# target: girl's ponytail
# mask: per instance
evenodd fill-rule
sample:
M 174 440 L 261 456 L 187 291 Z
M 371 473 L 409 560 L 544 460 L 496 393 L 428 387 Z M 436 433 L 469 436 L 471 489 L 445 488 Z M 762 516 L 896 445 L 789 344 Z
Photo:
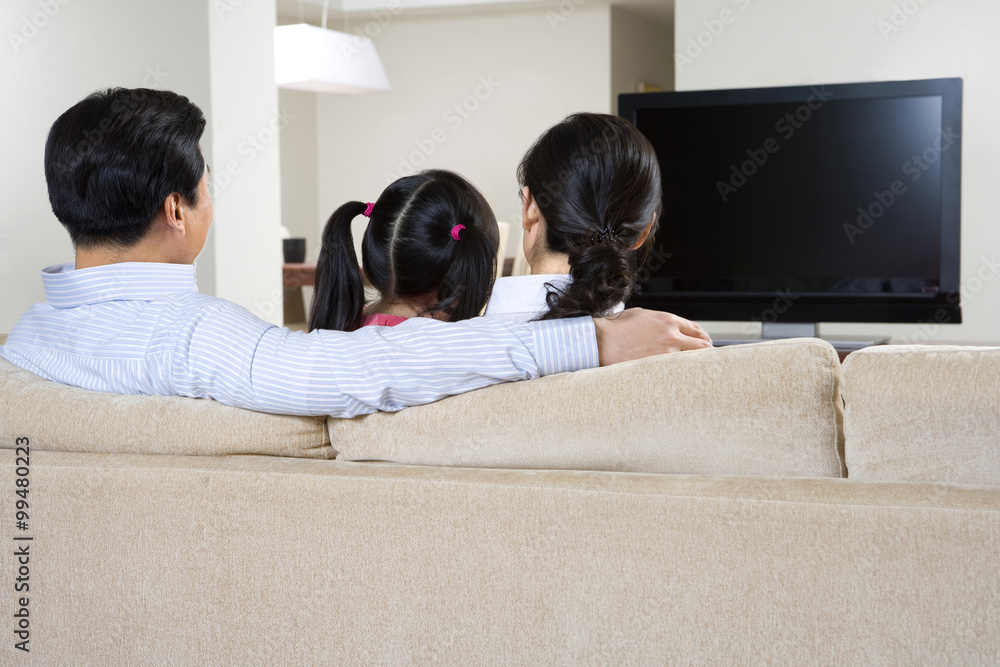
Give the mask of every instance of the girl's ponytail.
M 354 247 L 351 225 L 354 218 L 366 212 L 367 204 L 353 200 L 341 206 L 330 216 L 323 231 L 321 251 L 317 262 L 314 289 L 307 330 L 326 329 L 352 331 L 360 328 L 365 303 L 364 296 L 364 280 Z
M 438 302 L 429 308 L 446 314 L 450 321 L 458 321 L 478 316 L 486 305 L 492 292 L 497 269 L 497 255 L 499 247 L 499 231 L 494 216 L 484 198 L 467 196 L 468 208 L 480 212 L 475 218 L 468 216 L 461 218 L 470 224 L 460 231 L 459 239 L 450 241 L 451 258 L 438 291 Z M 452 239 L 456 237 L 455 226 L 450 233 Z

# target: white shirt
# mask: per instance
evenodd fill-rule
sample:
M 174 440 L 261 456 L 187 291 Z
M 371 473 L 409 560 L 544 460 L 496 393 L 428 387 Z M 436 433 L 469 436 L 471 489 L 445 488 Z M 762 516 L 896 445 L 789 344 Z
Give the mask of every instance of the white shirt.
M 504 381 L 527 379 L 599 365 L 594 323 L 590 318 L 522 324 L 480 318 L 454 323 L 414 317 L 395 327 L 365 327 L 354 332 L 325 331 L 295 332 L 262 321 L 239 305 L 197 292 L 193 265 L 154 263 L 121 263 L 78 270 L 70 264 L 49 267 L 41 273 L 48 301 L 34 305 L 17 321 L 0 353 L 12 363 L 50 380 L 94 390 L 125 394 L 177 395 L 215 399 L 228 405 L 274 413 L 347 417 L 379 411 L 393 411 Z
M 559 290 L 573 282 L 568 274 L 542 274 L 534 275 L 500 277 L 495 282 L 484 316 L 509 321 L 529 322 L 541 316 L 549 310 L 546 299 L 548 289 L 545 284 L 550 284 Z M 624 303 L 620 303 L 610 312 L 617 313 L 624 310 Z

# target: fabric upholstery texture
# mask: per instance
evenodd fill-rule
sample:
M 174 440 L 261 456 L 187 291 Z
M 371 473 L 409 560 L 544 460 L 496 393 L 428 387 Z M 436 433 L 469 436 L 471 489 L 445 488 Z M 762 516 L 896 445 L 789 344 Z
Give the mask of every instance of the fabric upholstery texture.
M 176 457 L 36 452 L 32 457 L 32 641 L 31 664 L 385 664 L 389 665 L 744 664 L 996 664 L 1000 659 L 1000 489 L 827 479 L 647 475 L 597 472 L 452 469 L 255 457 Z M 0 478 L 14 479 L 14 451 L 0 451 Z M 14 595 L 0 596 L 0 614 L 12 618 Z M 0 540 L 12 545 L 13 521 L 2 521 Z M 10 641 L 0 655 L 14 655 Z
M 381 413 L 348 420 L 329 419 L 330 439 L 340 459 L 451 466 L 540 469 L 565 469 L 645 472 L 840 477 L 843 418 L 840 393 L 841 365 L 831 344 L 815 339 L 795 339 L 672 354 L 601 368 L 487 388 L 397 413 Z
M 328 459 L 334 456 L 324 418 L 274 415 L 229 407 L 212 400 L 178 397 L 116 395 L 71 387 L 41 378 L 0 358 L 0 448 L 14 448 L 14 438 L 28 435 L 35 450 L 217 456 L 233 454 L 255 454 Z
M 936 346 L 879 346 L 852 353 L 844 362 L 846 415 L 846 462 L 850 478 L 868 480 L 897 480 L 965 483 L 1000 486 L 1000 347 Z

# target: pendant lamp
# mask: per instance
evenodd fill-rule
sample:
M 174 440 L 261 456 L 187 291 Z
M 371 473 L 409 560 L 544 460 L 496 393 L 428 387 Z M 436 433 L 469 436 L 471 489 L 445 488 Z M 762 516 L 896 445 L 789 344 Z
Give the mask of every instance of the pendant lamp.
M 390 91 L 390 86 L 386 74 L 374 45 L 368 37 L 325 29 L 329 0 L 325 0 L 323 10 L 323 27 L 319 27 L 304 23 L 274 27 L 275 78 L 279 88 L 338 94 L 357 94 Z

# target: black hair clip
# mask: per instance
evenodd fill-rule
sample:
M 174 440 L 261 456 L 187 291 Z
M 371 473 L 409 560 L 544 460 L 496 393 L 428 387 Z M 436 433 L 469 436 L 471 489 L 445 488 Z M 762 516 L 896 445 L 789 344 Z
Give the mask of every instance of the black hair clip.
M 610 229 L 606 227 L 598 231 L 596 235 L 596 243 L 605 243 L 609 241 L 617 241 L 618 237 L 618 234 L 616 230 Z

